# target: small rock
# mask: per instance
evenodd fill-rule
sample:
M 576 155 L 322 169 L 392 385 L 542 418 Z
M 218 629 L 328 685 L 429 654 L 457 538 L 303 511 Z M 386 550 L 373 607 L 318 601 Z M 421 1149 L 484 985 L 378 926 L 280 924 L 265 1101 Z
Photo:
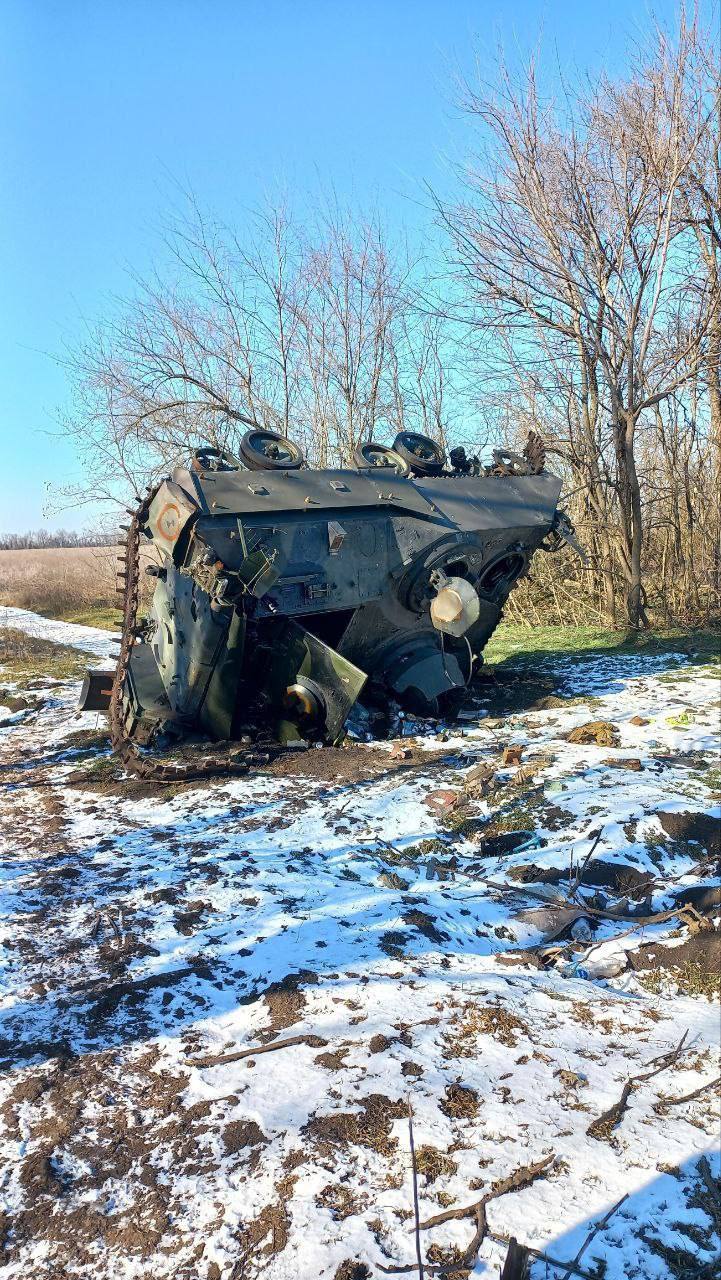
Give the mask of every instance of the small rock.
M 632 771 L 641 771 L 643 767 L 639 758 L 622 758 L 607 758 L 601 761 L 602 766 L 616 768 L 620 768 Z
M 636 715 L 630 719 L 629 723 L 635 726 L 642 727 L 649 725 L 650 721 L 644 717 Z

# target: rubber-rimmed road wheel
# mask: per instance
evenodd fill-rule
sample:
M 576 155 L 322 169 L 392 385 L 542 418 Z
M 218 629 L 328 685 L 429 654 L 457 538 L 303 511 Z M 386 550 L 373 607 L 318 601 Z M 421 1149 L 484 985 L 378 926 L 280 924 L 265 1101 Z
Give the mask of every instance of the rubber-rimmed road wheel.
M 419 433 L 404 431 L 397 435 L 394 442 L 393 448 L 404 460 L 415 474 L 422 476 L 428 476 L 437 475 L 441 473 L 445 464 L 445 455 L 441 446 L 435 441 Z
M 304 457 L 300 447 L 287 438 L 271 430 L 253 429 L 245 433 L 241 441 L 239 451 L 241 459 L 250 470 L 297 470 L 303 465 Z
M 353 460 L 358 469 L 369 469 L 392 470 L 396 475 L 407 476 L 410 469 L 408 464 L 405 460 L 396 450 L 384 445 L 369 441 L 354 449 Z
M 241 464 L 229 451 L 207 446 L 197 448 L 194 452 L 191 467 L 195 472 L 210 471 L 226 471 L 239 469 Z

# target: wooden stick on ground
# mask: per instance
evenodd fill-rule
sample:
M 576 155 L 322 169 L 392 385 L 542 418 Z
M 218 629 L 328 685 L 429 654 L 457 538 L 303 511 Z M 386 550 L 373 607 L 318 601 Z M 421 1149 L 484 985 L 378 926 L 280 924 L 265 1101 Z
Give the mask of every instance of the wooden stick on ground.
M 408 1099 L 408 1112 L 409 1136 L 412 1171 L 413 1201 L 414 1213 L 414 1223 L 417 1263 L 420 1280 L 424 1278 L 424 1270 L 420 1237 L 420 1224 L 417 1169 L 413 1130 L 413 1114 L 410 1093 Z
M 187 1065 L 202 1068 L 230 1063 L 300 1044 L 304 1044 L 314 1048 L 319 1048 L 327 1045 L 328 1041 L 320 1036 L 309 1034 L 300 1034 L 271 1042 L 225 1055 L 213 1055 L 203 1058 L 187 1060 Z
M 664 1098 L 654 1105 L 654 1109 L 657 1113 L 661 1114 L 669 1107 L 682 1104 L 696 1099 L 708 1090 L 721 1085 L 721 1076 L 704 1084 L 695 1090 L 683 1096 Z
M 594 1238 L 607 1224 L 610 1219 L 627 1199 L 629 1194 L 624 1194 L 624 1196 L 608 1211 L 604 1217 L 597 1222 L 587 1236 L 573 1260 L 567 1267 L 560 1279 L 561 1280 L 568 1280 L 587 1248 Z
M 495 1187 L 478 1200 L 468 1205 L 454 1209 L 448 1209 L 420 1223 L 421 1229 L 425 1230 L 450 1220 L 474 1216 L 480 1207 L 512 1191 L 529 1185 L 554 1162 L 556 1156 L 552 1153 L 537 1163 L 518 1170 L 508 1177 L 497 1183 Z
M 533 1248 L 532 1246 L 526 1245 L 525 1247 L 528 1254 L 554 1268 L 561 1270 L 565 1268 L 568 1274 L 579 1276 L 583 1280 L 598 1280 L 598 1273 L 591 1274 L 580 1267 L 574 1262 L 569 1262 L 554 1258 L 553 1256 L 544 1251 Z
M 535 1164 L 519 1170 L 499 1182 L 479 1200 L 462 1208 L 448 1210 L 416 1225 L 416 1238 L 419 1239 L 418 1232 L 447 1221 L 472 1216 L 476 1218 L 477 1225 L 475 1233 L 460 1262 L 450 1269 L 472 1269 L 480 1247 L 487 1233 L 486 1204 L 512 1191 L 529 1185 L 556 1160 L 553 1153 Z M 379 1270 L 386 1274 L 407 1274 L 418 1271 L 421 1265 L 420 1258 L 417 1263 L 393 1267 L 389 1267 L 379 1264 Z M 450 1270 L 447 1263 L 440 1266 L 426 1264 L 425 1269 L 428 1275 Z
M 588 1135 L 600 1140 L 608 1141 L 613 1131 L 625 1113 L 630 1095 L 638 1084 L 650 1079 L 672 1065 L 682 1053 L 688 1034 L 688 1028 L 675 1049 L 652 1060 L 647 1065 L 655 1069 L 644 1072 L 628 1079 L 623 1087 L 620 1098 L 608 1110 L 591 1122 L 586 1131 Z
M 575 896 L 582 882 L 586 868 L 596 849 L 602 837 L 604 828 L 602 826 L 595 834 L 595 838 L 578 870 L 573 882 L 569 886 L 567 896 L 568 900 L 575 903 Z

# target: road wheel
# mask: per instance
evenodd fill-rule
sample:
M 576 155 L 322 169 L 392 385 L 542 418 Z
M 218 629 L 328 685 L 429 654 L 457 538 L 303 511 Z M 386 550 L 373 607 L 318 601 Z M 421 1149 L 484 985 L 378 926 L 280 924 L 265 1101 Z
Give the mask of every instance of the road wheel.
M 445 455 L 441 446 L 435 441 L 419 433 L 405 431 L 398 434 L 394 442 L 393 448 L 405 461 L 416 476 L 431 476 L 440 474 L 445 464 Z
M 287 438 L 270 430 L 252 429 L 243 436 L 239 451 L 241 459 L 250 470 L 297 470 L 303 465 L 304 457 L 300 447 Z

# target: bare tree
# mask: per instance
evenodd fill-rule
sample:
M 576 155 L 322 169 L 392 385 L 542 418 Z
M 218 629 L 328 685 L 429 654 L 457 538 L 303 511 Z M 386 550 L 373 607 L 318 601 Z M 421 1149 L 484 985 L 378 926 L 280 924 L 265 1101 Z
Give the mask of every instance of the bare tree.
M 188 213 L 174 220 L 165 237 L 171 269 L 135 283 L 135 291 L 69 358 L 75 385 L 73 409 L 65 424 L 80 446 L 85 472 L 83 484 L 66 495 L 69 499 L 108 498 L 120 490 L 135 489 L 199 443 L 234 450 L 248 427 L 271 428 L 298 438 L 314 461 L 326 466 L 350 461 L 357 444 L 392 429 L 398 419 L 398 387 L 414 384 L 414 418 L 442 436 L 444 371 L 440 359 L 440 322 L 426 318 L 423 355 L 409 338 L 416 324 L 412 280 L 415 264 L 406 251 L 392 251 L 378 217 L 356 219 L 333 204 L 311 228 L 298 228 L 283 205 L 250 216 L 242 234 L 205 216 L 191 197 Z
M 308 289 L 302 320 L 305 329 L 307 363 L 311 379 L 311 402 L 314 406 L 319 392 L 325 415 L 326 448 L 337 460 L 348 463 L 359 444 L 373 437 L 377 424 L 386 421 L 389 415 L 386 374 L 392 351 L 392 332 L 407 303 L 404 292 L 411 266 L 389 250 L 377 216 L 368 221 L 355 221 L 335 206 L 322 219 L 317 245 L 309 252 L 306 267 Z
M 465 107 L 481 126 L 488 146 L 484 155 L 466 171 L 467 201 L 452 207 L 438 202 L 439 213 L 452 238 L 454 267 L 468 294 L 466 316 L 496 338 L 495 359 L 499 381 L 519 372 L 540 398 L 553 400 L 569 460 L 586 485 L 597 519 L 606 522 L 609 508 L 602 490 L 610 488 L 618 516 L 612 535 L 614 553 L 625 578 L 627 614 L 631 626 L 647 623 L 642 579 L 643 507 L 637 460 L 638 435 L 653 421 L 656 407 L 689 385 L 709 345 L 709 290 L 690 291 L 676 252 L 685 179 L 708 127 L 708 117 L 699 107 L 690 119 L 684 87 L 688 49 L 685 38 L 677 50 L 667 94 L 660 96 L 650 76 L 638 73 L 619 85 L 606 78 L 563 104 L 563 113 L 541 98 L 533 65 L 519 81 L 504 70 L 498 93 L 469 90 Z

